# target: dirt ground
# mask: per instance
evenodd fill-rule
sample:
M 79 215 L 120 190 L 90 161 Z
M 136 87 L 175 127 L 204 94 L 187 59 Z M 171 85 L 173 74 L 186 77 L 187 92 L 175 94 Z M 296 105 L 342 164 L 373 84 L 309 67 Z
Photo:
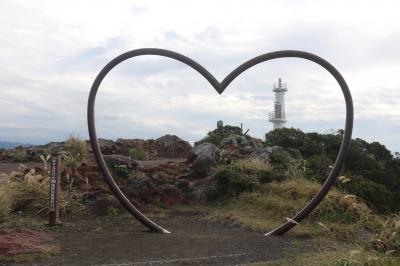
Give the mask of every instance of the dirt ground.
M 234 265 L 251 264 L 257 262 L 270 262 L 292 257 L 301 252 L 312 251 L 313 244 L 307 239 L 298 239 L 289 235 L 281 237 L 264 237 L 264 232 L 252 230 L 228 223 L 212 222 L 203 218 L 207 215 L 194 211 L 174 211 L 172 215 L 160 215 L 165 217 L 155 219 L 157 223 L 173 233 L 167 235 L 150 232 L 130 215 L 117 216 L 75 218 L 71 220 L 65 220 L 63 226 L 44 230 L 54 239 L 51 244 L 58 246 L 59 252 L 52 256 L 38 261 L 13 264 L 0 262 L 0 265 Z M 17 168 L 20 164 L 0 164 L 0 172 L 8 172 Z M 142 166 L 147 167 L 167 163 L 168 160 L 157 160 L 153 161 L 142 162 Z
M 49 233 L 54 237 L 59 248 L 59 253 L 52 257 L 39 261 L 12 265 L 234 265 L 251 264 L 256 262 L 275 261 L 293 256 L 299 252 L 310 250 L 312 244 L 306 239 L 301 239 L 301 246 L 298 239 L 289 236 L 277 237 L 264 237 L 263 233 L 219 222 L 212 222 L 202 219 L 202 214 L 185 212 L 155 220 L 173 233 L 167 235 L 149 232 L 131 216 L 127 215 L 115 217 L 105 217 L 94 219 L 86 218 L 70 221 L 65 221 L 63 226 Z

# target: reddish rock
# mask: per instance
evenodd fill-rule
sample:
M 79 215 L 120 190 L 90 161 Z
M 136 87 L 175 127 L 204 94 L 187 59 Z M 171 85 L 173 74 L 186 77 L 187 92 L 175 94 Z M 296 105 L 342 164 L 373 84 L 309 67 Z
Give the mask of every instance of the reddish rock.
M 85 190 L 89 190 L 90 189 L 94 186 L 96 182 L 96 178 L 98 175 L 98 169 L 96 165 L 86 163 L 82 163 L 78 168 L 65 168 L 62 174 L 64 176 L 69 175 L 69 177 L 74 179 L 74 185 L 79 186 L 83 189 Z
M 186 158 L 190 156 L 192 152 L 192 147 L 188 142 L 181 139 L 175 135 L 165 135 L 155 140 L 154 145 L 154 149 L 157 150 L 158 156 L 158 157 L 173 158 Z

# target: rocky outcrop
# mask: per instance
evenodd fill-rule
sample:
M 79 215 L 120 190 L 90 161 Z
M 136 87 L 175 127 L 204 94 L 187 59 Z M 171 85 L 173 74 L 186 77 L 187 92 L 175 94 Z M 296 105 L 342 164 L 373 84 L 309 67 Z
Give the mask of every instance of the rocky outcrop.
M 186 158 L 191 155 L 192 149 L 192 147 L 188 142 L 181 139 L 175 135 L 165 135 L 155 140 L 153 148 L 157 151 L 158 157 L 173 158 Z
M 114 141 L 106 139 L 98 139 L 98 142 L 101 152 L 106 155 L 115 154 L 117 150 L 117 148 L 115 145 Z M 92 146 L 91 146 L 89 141 L 87 142 L 90 153 L 92 150 Z
M 130 169 L 132 170 L 137 168 L 138 167 L 138 163 L 135 161 L 126 156 L 120 155 L 104 155 L 103 157 L 106 163 L 109 167 L 113 167 L 117 166 L 126 165 L 128 169 Z
M 212 169 L 216 167 L 220 159 L 220 151 L 214 144 L 208 143 L 204 143 L 194 147 L 193 152 L 188 161 L 192 170 L 191 176 L 196 177 L 194 178 L 200 179 L 204 178 L 211 174 Z
M 123 207 L 119 201 L 118 201 L 114 195 L 111 195 L 102 190 L 94 190 L 96 191 L 91 191 L 87 196 L 87 200 L 88 210 L 90 214 L 100 215 L 100 216 L 104 215 L 108 215 L 110 211 L 110 209 L 121 210 L 123 209 Z M 143 206 L 140 205 L 133 201 L 133 202 L 138 209 L 143 210 Z
M 139 139 L 118 139 L 115 143 L 116 149 L 113 153 L 122 154 L 128 154 L 132 150 L 138 150 L 143 151 L 146 155 L 146 159 L 165 158 L 186 158 L 190 155 L 192 150 L 192 146 L 188 142 L 181 139 L 175 135 L 165 135 L 155 140 L 151 139 L 147 140 Z
M 192 184 L 191 195 L 192 195 L 192 199 L 196 202 L 206 202 L 208 198 L 208 192 L 216 187 L 217 184 L 216 179 L 214 175 L 210 176 L 200 180 L 198 180 Z
M 183 204 L 188 203 L 188 196 L 184 193 L 184 189 L 178 187 L 173 180 L 169 179 L 159 179 L 159 176 L 153 176 L 151 177 L 147 176 L 143 176 L 139 178 L 132 179 L 125 185 L 121 188 L 124 192 L 130 199 L 135 201 L 140 206 L 144 206 L 149 203 L 156 204 L 160 204 L 166 207 L 170 207 L 176 204 Z
M 265 160 L 270 161 L 271 159 L 272 154 L 283 157 L 290 161 L 297 160 L 301 160 L 303 159 L 301 155 L 298 151 L 289 149 L 286 149 L 280 146 L 270 146 L 258 148 L 253 151 L 250 155 L 249 157 Z
M 261 139 L 257 139 L 247 135 L 231 135 L 221 140 L 220 145 L 221 148 L 226 149 L 232 149 L 235 153 L 236 151 L 236 155 L 246 155 L 250 154 L 256 150 L 261 148 L 263 147 L 263 143 Z

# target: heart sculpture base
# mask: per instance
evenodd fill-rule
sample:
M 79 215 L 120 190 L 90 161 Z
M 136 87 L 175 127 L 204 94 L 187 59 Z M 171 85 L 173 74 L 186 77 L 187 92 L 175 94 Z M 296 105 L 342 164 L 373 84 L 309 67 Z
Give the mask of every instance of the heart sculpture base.
M 324 59 L 316 55 L 307 52 L 292 50 L 285 50 L 266 53 L 256 57 L 242 64 L 235 69 L 221 82 L 220 82 L 202 66 L 193 60 L 185 56 L 175 52 L 163 49 L 149 48 L 144 48 L 127 52 L 117 57 L 108 63 L 100 72 L 95 79 L 90 92 L 88 103 L 88 124 L 90 140 L 96 160 L 101 172 L 110 188 L 114 194 L 124 207 L 137 219 L 144 225 L 155 232 L 164 233 L 169 233 L 169 232 L 148 218 L 135 207 L 119 188 L 107 167 L 100 149 L 97 137 L 95 125 L 95 101 L 97 92 L 102 81 L 105 77 L 115 66 L 124 61 L 131 58 L 144 55 L 156 55 L 171 58 L 181 62 L 189 66 L 201 74 L 213 87 L 220 95 L 233 80 L 246 70 L 260 63 L 274 59 L 283 58 L 302 58 L 317 63 L 328 71 L 335 79 L 338 83 L 343 93 L 346 105 L 346 117 L 344 133 L 340 149 L 333 167 L 325 182 L 321 187 L 320 191 L 293 217 L 265 235 L 280 235 L 288 231 L 303 219 L 318 206 L 335 182 L 347 154 L 351 139 L 353 124 L 353 104 L 351 94 L 347 85 L 344 79 L 337 69 Z

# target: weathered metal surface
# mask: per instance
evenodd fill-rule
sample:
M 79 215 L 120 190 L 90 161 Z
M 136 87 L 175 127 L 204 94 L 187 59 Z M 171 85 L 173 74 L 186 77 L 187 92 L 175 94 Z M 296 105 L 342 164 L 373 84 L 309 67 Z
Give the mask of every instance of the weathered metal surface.
M 343 93 L 346 106 L 346 115 L 345 128 L 342 143 L 334 165 L 328 177 L 317 194 L 312 198 L 308 204 L 293 217 L 265 235 L 280 235 L 288 231 L 315 209 L 333 185 L 337 177 L 346 157 L 351 139 L 353 124 L 353 104 L 351 94 L 346 82 L 337 69 L 324 59 L 314 54 L 302 51 L 290 50 L 285 50 L 266 53 L 251 59 L 236 68 L 221 82 L 220 82 L 202 66 L 193 60 L 183 55 L 169 50 L 153 48 L 144 48 L 127 52 L 115 58 L 104 67 L 97 76 L 91 88 L 88 103 L 88 124 L 90 139 L 94 154 L 101 171 L 112 191 L 118 199 L 129 212 L 143 224 L 153 231 L 164 233 L 169 233 L 169 232 L 149 219 L 136 208 L 123 193 L 118 186 L 107 168 L 98 143 L 95 125 L 95 103 L 96 95 L 102 81 L 109 72 L 118 64 L 128 59 L 144 55 L 156 55 L 171 58 L 181 62 L 191 67 L 207 79 L 216 91 L 221 94 L 233 80 L 246 70 L 260 63 L 279 58 L 302 58 L 317 63 L 328 71 L 335 79 L 338 83 Z

